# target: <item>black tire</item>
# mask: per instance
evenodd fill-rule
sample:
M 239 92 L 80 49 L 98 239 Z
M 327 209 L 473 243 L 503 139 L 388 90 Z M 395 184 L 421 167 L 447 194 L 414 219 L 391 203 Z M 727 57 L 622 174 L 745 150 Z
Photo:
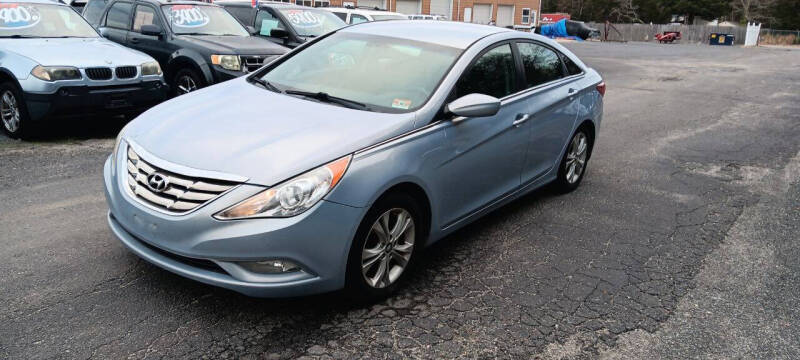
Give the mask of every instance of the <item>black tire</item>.
M 593 137 L 588 126 L 581 126 L 575 132 L 570 139 L 559 166 L 558 175 L 554 183 L 557 190 L 563 193 L 568 193 L 578 188 L 585 174 L 589 162 L 593 144 Z M 570 161 L 573 156 L 573 151 L 577 140 L 579 143 L 581 136 L 585 141 L 585 146 L 582 155 L 584 160 L 577 177 L 574 176 L 574 168 L 572 173 L 570 171 L 573 161 Z
M 377 301 L 390 295 L 403 283 L 409 271 L 413 266 L 427 239 L 427 222 L 422 216 L 423 212 L 419 203 L 412 196 L 402 193 L 391 193 L 384 196 L 372 206 L 362 221 L 354 238 L 349 253 L 346 274 L 346 284 L 345 289 L 348 296 L 353 299 L 361 301 Z M 367 282 L 367 275 L 362 274 L 362 254 L 367 244 L 370 248 L 378 239 L 370 229 L 386 212 L 404 209 L 413 221 L 414 231 L 408 230 L 409 234 L 413 233 L 413 246 L 410 251 L 408 263 L 396 279 L 387 286 L 383 287 L 376 287 Z M 400 265 L 390 256 L 391 260 L 387 264 Z M 397 219 L 395 222 L 389 225 L 396 225 Z M 366 274 L 372 274 L 369 270 Z
M 0 84 L 0 125 L 5 133 L 12 138 L 18 139 L 26 137 L 30 132 L 32 125 L 27 111 L 27 107 L 20 92 L 14 83 L 7 81 Z M 5 96 L 9 96 L 13 105 L 6 102 Z M 8 119 L 10 123 L 5 122 Z
M 205 83 L 199 74 L 195 70 L 187 68 L 183 68 L 176 72 L 172 79 L 172 83 L 170 84 L 173 97 L 182 95 L 186 93 L 187 84 L 185 82 L 188 78 L 194 85 L 194 87 L 189 89 L 189 92 L 195 91 L 204 87 L 205 87 Z

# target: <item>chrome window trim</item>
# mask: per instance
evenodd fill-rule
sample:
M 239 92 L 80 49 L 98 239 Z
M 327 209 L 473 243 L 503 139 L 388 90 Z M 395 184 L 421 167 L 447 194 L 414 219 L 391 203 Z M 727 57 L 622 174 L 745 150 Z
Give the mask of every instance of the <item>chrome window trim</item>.
M 128 139 L 123 139 L 127 144 L 133 148 L 135 153 L 146 159 L 146 161 L 158 167 L 168 171 L 177 173 L 188 177 L 203 178 L 214 180 L 216 180 L 243 183 L 248 181 L 249 179 L 245 177 L 236 175 L 213 171 L 193 168 L 173 163 L 162 159 L 154 155 L 143 148 L 133 141 Z M 127 162 L 127 153 L 125 153 L 125 159 Z

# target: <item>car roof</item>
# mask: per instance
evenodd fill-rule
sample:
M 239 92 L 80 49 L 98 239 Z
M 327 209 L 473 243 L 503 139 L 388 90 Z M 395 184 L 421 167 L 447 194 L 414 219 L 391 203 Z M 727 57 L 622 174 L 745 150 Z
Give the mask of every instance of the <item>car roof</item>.
M 408 20 L 394 20 L 392 21 L 384 21 L 366 22 L 343 28 L 338 32 L 350 33 L 369 34 L 425 42 L 440 45 L 465 49 L 478 40 L 487 36 L 500 33 L 514 31 L 514 30 L 493 26 L 456 22 L 424 22 Z
M 277 1 L 259 1 L 258 4 L 259 8 L 270 7 L 306 9 L 314 9 L 316 8 L 296 4 Z M 223 1 L 216 1 L 213 3 L 223 6 L 250 7 L 252 7 L 252 4 L 250 0 L 227 0 Z
M 26 3 L 31 4 L 48 4 L 66 6 L 70 6 L 60 1 L 48 0 L 0 0 L 0 4 L 5 3 L 18 3 L 22 4 Z

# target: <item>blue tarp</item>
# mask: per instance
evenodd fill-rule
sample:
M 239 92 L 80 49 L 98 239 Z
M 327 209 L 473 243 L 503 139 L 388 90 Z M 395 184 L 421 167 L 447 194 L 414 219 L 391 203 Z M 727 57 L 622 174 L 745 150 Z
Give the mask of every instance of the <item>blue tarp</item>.
M 568 35 L 566 27 L 566 19 L 563 19 L 553 24 L 547 25 L 542 26 L 540 30 L 541 35 L 546 36 L 552 38 L 569 38 L 574 40 L 583 41 L 580 37 Z

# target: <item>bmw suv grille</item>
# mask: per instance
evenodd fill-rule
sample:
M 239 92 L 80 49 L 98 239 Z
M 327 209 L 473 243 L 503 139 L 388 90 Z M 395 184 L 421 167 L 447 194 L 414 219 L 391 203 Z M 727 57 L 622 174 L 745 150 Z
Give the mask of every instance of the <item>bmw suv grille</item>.
M 92 68 L 85 68 L 85 72 L 88 77 L 93 80 L 109 80 L 112 76 L 112 72 L 110 68 L 104 67 L 96 67 Z
M 122 67 L 117 67 L 115 70 L 116 77 L 119 79 L 128 79 L 136 77 L 137 73 L 138 72 L 136 67 L 134 66 L 120 66 Z
M 131 192 L 138 200 L 157 209 L 171 213 L 180 214 L 189 212 L 216 198 L 236 186 L 238 183 L 210 179 L 196 178 L 182 175 L 159 168 L 142 159 L 132 148 L 128 146 L 127 155 L 128 185 Z

